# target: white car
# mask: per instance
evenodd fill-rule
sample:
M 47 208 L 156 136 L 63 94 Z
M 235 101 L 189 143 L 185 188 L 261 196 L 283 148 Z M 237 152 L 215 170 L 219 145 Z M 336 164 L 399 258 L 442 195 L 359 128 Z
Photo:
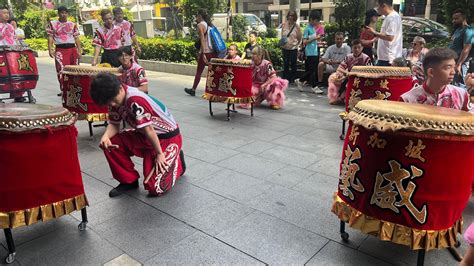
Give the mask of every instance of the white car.
M 233 16 L 242 15 L 247 21 L 249 26 L 247 30 L 249 32 L 253 30 L 255 30 L 259 33 L 266 33 L 267 29 L 266 25 L 254 14 L 248 13 L 240 13 L 236 14 L 231 15 Z M 213 19 L 212 22 L 214 26 L 218 28 L 221 33 L 224 33 L 226 29 L 227 23 L 229 16 L 227 13 L 217 13 L 213 15 Z

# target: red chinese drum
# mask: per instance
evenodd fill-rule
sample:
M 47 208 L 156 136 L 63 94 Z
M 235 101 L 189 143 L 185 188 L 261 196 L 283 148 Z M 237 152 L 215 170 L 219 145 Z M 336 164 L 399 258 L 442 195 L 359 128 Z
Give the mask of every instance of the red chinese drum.
M 54 107 L 45 105 L 7 104 L 0 104 L 0 211 L 0 228 L 13 228 L 34 223 L 40 220 L 46 221 L 85 207 L 87 203 L 79 165 L 76 139 L 77 133 L 74 123 L 76 119 L 74 115 L 62 107 Z
M 0 93 L 18 92 L 33 89 L 36 87 L 38 77 L 38 70 L 35 58 L 32 50 L 27 47 L 19 46 L 0 46 Z
M 350 226 L 366 233 L 378 236 L 380 239 L 406 245 L 413 249 L 427 249 L 453 247 L 456 242 L 456 235 L 462 231 L 462 213 L 469 200 L 474 174 L 474 115 L 464 111 L 432 106 L 390 101 L 362 100 L 346 117 L 353 123 L 347 132 L 342 157 L 338 190 L 332 210 L 342 221 L 348 222 Z
M 402 94 L 410 90 L 413 86 L 413 80 L 410 68 L 406 67 L 388 67 L 366 66 L 354 66 L 349 73 L 345 99 L 347 112 L 351 110 L 360 100 L 369 99 L 387 100 L 398 101 Z
M 251 103 L 254 101 L 251 89 L 252 87 L 252 75 L 251 60 L 242 60 L 238 61 L 234 60 L 220 59 L 213 58 L 208 69 L 207 80 L 204 94 L 202 97 L 207 100 L 214 102 L 237 103 Z
M 94 76 L 100 73 L 108 72 L 119 75 L 118 69 L 116 68 L 97 67 L 74 65 L 66 65 L 61 73 L 63 107 L 67 108 L 68 110 L 79 114 L 79 119 L 84 119 L 91 122 L 96 121 L 106 121 L 107 119 L 108 107 L 96 105 L 90 96 L 90 85 Z

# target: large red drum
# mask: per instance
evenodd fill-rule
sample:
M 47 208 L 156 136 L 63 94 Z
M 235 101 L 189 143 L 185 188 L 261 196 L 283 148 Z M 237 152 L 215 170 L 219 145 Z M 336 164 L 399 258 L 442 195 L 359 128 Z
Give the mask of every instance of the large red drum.
M 113 68 L 99 67 L 75 65 L 66 65 L 61 73 L 61 84 L 63 102 L 63 106 L 72 112 L 78 113 L 81 120 L 84 119 L 90 122 L 99 121 L 107 121 L 108 106 L 100 106 L 95 104 L 90 95 L 90 85 L 94 76 L 100 73 L 108 72 L 119 76 L 118 68 Z
M 77 133 L 74 123 L 76 119 L 74 115 L 64 108 L 44 105 L 10 104 L 0 104 L 0 211 L 0 228 L 13 228 L 55 218 L 83 208 L 87 205 L 79 164 L 76 139 Z
M 242 60 L 238 61 L 234 60 L 212 58 L 209 66 L 205 91 L 203 98 L 212 102 L 239 103 L 253 103 L 254 99 L 251 91 L 252 85 L 252 74 L 251 61 L 247 60 Z
M 351 227 L 358 229 L 365 233 L 375 235 L 384 240 L 406 245 L 413 249 L 422 249 L 426 250 L 456 246 L 456 234 L 462 232 L 462 213 L 471 195 L 471 185 L 474 178 L 474 115 L 468 112 L 440 107 L 399 102 L 374 100 L 364 100 L 359 102 L 347 117 L 353 123 L 346 135 L 340 168 L 340 176 L 338 190 L 332 210 L 342 221 L 348 222 Z
M 413 76 L 409 67 L 389 67 L 367 66 L 354 66 L 349 73 L 345 100 L 346 104 L 346 112 L 350 111 L 360 100 L 369 99 L 387 100 L 398 101 L 401 95 L 411 89 L 414 84 Z
M 38 70 L 35 58 L 32 50 L 27 47 L 21 46 L 0 46 L 0 92 L 5 93 L 26 91 L 27 90 L 35 89 L 38 79 Z

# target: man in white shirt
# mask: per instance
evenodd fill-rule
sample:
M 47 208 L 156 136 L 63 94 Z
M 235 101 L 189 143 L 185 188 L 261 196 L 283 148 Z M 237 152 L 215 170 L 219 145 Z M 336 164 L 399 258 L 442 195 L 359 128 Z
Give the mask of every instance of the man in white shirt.
M 393 1 L 391 0 L 378 0 L 378 12 L 386 17 L 385 18 L 382 25 L 381 32 L 377 32 L 373 29 L 369 27 L 366 28 L 373 33 L 378 39 L 377 52 L 378 57 L 377 66 L 390 66 L 395 58 L 402 56 L 402 48 L 403 44 L 402 35 L 402 27 L 401 18 L 399 14 L 394 10 L 392 5 Z

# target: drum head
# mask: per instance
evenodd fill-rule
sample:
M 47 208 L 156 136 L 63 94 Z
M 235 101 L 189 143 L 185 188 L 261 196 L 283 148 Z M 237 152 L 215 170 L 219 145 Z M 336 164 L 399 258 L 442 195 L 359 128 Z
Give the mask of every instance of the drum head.
M 75 65 L 65 65 L 63 69 L 62 74 L 73 75 L 86 75 L 90 76 L 92 75 L 96 75 L 100 73 L 111 73 L 116 75 L 120 74 L 118 70 L 118 68 L 114 68 L 100 67 L 95 66 Z
M 352 76 L 368 78 L 388 78 L 390 77 L 395 78 L 412 77 L 411 71 L 409 67 L 390 67 L 370 66 L 354 66 L 349 73 L 349 76 Z
M 391 131 L 402 130 L 418 132 L 423 132 L 435 134 L 465 135 L 474 136 L 474 115 L 469 112 L 447 108 L 427 105 L 399 102 L 391 101 L 369 100 L 362 100 L 356 106 L 348 115 L 347 118 L 357 124 L 365 127 L 369 129 L 376 129 L 380 131 Z
M 74 124 L 75 120 L 75 116 L 66 109 L 59 107 L 37 104 L 25 104 L 3 103 L 0 106 L 0 130 L 13 131 L 17 132 L 20 131 L 27 131 L 35 129 L 47 129 L 53 127 L 57 127 Z

